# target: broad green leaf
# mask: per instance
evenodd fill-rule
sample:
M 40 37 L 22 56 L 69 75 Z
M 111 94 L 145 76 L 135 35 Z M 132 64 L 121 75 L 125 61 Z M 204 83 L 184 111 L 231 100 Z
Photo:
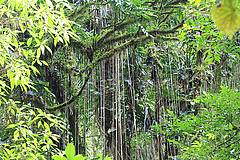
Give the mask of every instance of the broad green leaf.
M 54 155 L 52 158 L 55 160 L 69 160 L 66 158 L 58 155 Z
M 8 76 L 10 80 L 11 90 L 13 90 L 15 85 L 15 79 L 13 74 L 11 73 L 13 72 L 9 72 L 8 75 Z
M 66 151 L 66 155 L 69 160 L 72 160 L 73 156 L 74 158 L 75 152 L 75 147 L 71 142 L 66 148 L 65 153 Z
M 85 157 L 80 154 L 81 155 L 78 155 L 72 158 L 72 160 L 85 160 L 87 158 Z
M 214 22 L 218 28 L 220 30 L 225 34 L 229 36 L 229 37 L 231 40 L 234 34 L 240 27 L 240 16 L 238 12 L 237 5 L 238 7 L 238 0 L 223 0 L 219 5 L 215 6 L 213 6 L 211 11 L 212 15 L 212 18 Z
M 66 45 L 68 46 L 69 37 L 68 34 L 64 33 L 63 39 L 64 39 Z
M 38 117 L 36 117 L 27 124 L 28 126 L 32 124 L 32 123 L 40 118 L 41 117 L 36 116 Z

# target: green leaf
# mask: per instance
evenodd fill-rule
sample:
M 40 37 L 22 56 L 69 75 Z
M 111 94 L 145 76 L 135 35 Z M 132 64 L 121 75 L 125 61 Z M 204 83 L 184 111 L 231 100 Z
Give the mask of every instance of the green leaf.
M 42 65 L 42 64 L 38 59 L 37 62 L 41 67 Z
M 45 65 L 48 66 L 48 63 L 47 62 L 42 60 L 41 62 Z
M 41 54 L 41 51 L 39 47 L 37 50 L 37 53 L 36 58 L 39 59 Z
M 58 42 L 59 36 L 56 36 L 54 39 L 54 45 L 56 48 L 56 46 Z
M 47 147 L 47 145 L 44 145 L 41 149 L 44 151 L 46 151 Z
M 87 158 L 85 157 L 80 154 L 81 155 L 78 155 L 72 158 L 72 160 L 85 160 Z
M 167 111 L 168 113 L 172 113 L 171 112 L 168 108 Z
M 19 136 L 19 131 L 17 129 L 14 133 L 14 138 L 16 141 Z
M 42 30 L 39 34 L 39 39 L 41 39 L 44 33 Z
M 26 28 L 21 24 L 20 23 L 20 28 L 23 34 L 25 32 Z
M 229 37 L 231 40 L 234 34 L 238 29 L 240 25 L 240 16 L 238 12 L 237 5 L 238 7 L 238 0 L 223 0 L 219 5 L 215 6 L 213 6 L 211 11 L 212 15 L 212 18 L 214 22 L 218 28 L 220 30 L 225 34 L 229 36 Z
M 50 128 L 48 124 L 45 122 L 44 123 L 45 129 L 50 132 Z
M 73 156 L 74 158 L 75 152 L 75 147 L 71 142 L 66 148 L 65 153 L 66 151 L 66 155 L 69 160 L 72 160 Z
M 30 111 L 35 117 L 36 115 L 36 114 L 31 108 Z
M 57 155 L 54 155 L 52 158 L 55 160 L 67 160 L 67 158 Z
M 44 47 L 52 54 L 52 50 L 47 46 Z
M 59 142 L 56 136 L 51 136 L 51 138 L 55 141 L 59 143 Z
M 24 128 L 20 128 L 20 131 L 23 137 L 26 138 L 26 130 Z
M 42 127 L 42 122 L 40 120 L 38 123 L 38 129 L 41 125 Z
M 37 44 L 35 47 L 40 46 L 41 42 L 40 43 L 39 39 L 35 38 L 35 40 Z
M 13 36 L 14 44 L 18 49 L 18 42 L 16 38 L 14 37 Z
M 48 24 L 53 30 L 53 26 L 54 27 L 52 18 L 49 17 L 48 20 Z
M 12 74 L 11 76 L 9 76 L 11 86 L 11 90 L 13 90 L 15 85 L 15 80 Z
M 52 94 L 52 92 L 46 87 L 43 88 L 47 91 L 47 92 Z
M 13 128 L 17 126 L 16 124 L 12 124 L 7 127 L 8 128 Z

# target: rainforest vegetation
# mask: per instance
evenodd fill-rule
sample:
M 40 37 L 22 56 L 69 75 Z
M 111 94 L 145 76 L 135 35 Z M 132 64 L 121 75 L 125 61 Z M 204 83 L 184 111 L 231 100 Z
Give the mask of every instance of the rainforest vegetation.
M 239 59 L 240 47 L 240 18 L 238 0 L 82 0 L 0 0 L 0 159 L 6 160 L 17 159 L 26 160 L 30 159 L 51 160 L 95 160 L 99 159 L 114 160 L 176 160 L 180 159 L 217 160 L 235 160 L 240 159 L 240 63 Z

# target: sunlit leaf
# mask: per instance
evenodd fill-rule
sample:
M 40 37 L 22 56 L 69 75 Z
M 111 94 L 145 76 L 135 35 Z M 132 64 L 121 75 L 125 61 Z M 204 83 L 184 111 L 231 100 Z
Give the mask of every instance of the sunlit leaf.
M 52 4 L 51 0 L 46 0 L 47 5 L 51 8 L 53 8 L 53 4 Z
M 42 127 L 42 122 L 40 120 L 38 123 L 38 129 L 41 125 Z
M 29 38 L 27 42 L 27 45 L 30 46 L 32 42 L 32 38 Z
M 47 147 L 47 145 L 44 145 L 42 148 L 43 151 L 46 151 Z
M 48 66 L 48 63 L 45 61 L 41 61 L 44 65 Z
M 48 124 L 45 122 L 44 123 L 45 129 L 50 132 L 50 128 Z
M 67 160 L 67 158 L 57 155 L 54 155 L 52 158 L 55 160 Z
M 44 47 L 52 54 L 52 50 L 47 46 Z
M 39 59 L 41 54 L 41 49 L 39 48 L 38 47 L 37 52 L 36 58 Z
M 40 47 L 41 49 L 43 55 L 45 50 L 45 49 L 44 45 L 41 45 Z
M 39 40 L 40 39 L 35 38 L 35 40 L 37 44 L 35 47 L 39 46 L 41 43 Z
M 54 141 L 59 142 L 56 136 L 51 136 L 51 137 Z
M 26 138 L 26 130 L 22 128 L 21 127 L 20 131 L 24 138 Z
M 212 16 L 212 18 L 214 22 L 218 28 L 220 30 L 225 34 L 229 36 L 230 40 L 232 38 L 234 34 L 240 27 L 240 16 L 238 12 L 237 5 L 238 7 L 238 0 L 223 0 L 219 5 L 215 6 L 212 7 L 212 12 L 211 10 Z
M 71 142 L 66 148 L 65 153 L 66 151 L 66 155 L 68 159 L 72 159 L 74 157 L 75 153 L 75 147 Z
M 72 158 L 72 160 L 85 160 L 87 158 L 85 157 L 80 154 L 81 155 L 78 155 Z
M 14 133 L 14 138 L 16 141 L 19 136 L 19 131 L 17 129 Z
M 54 39 L 54 46 L 56 47 L 59 37 L 60 36 L 56 36 Z
M 13 128 L 17 126 L 16 124 L 12 124 L 7 127 L 8 128 Z

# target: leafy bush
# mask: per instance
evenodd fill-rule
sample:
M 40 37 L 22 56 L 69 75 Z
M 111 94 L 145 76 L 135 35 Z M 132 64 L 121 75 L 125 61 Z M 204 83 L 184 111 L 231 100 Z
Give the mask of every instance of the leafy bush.
M 66 157 L 65 157 L 61 155 L 54 155 L 53 158 L 55 160 L 85 160 L 86 158 L 87 157 L 83 157 L 80 153 L 80 155 L 76 155 L 75 157 L 75 147 L 71 142 L 66 148 L 65 153 L 66 151 Z
M 58 143 L 58 135 L 53 134 L 50 129 L 51 127 L 64 128 L 64 121 L 53 115 L 44 113 L 41 109 L 32 109 L 27 106 L 21 107 L 19 109 L 13 101 L 9 107 L 8 113 L 13 115 L 13 117 L 18 121 L 15 123 L 9 121 L 9 126 L 6 128 L 11 131 L 9 131 L 10 135 L 8 135 L 7 143 L 0 144 L 0 156 L 4 159 L 46 159 L 43 157 L 47 156 L 52 155 L 56 152 L 60 152 L 55 146 L 54 141 Z
M 172 111 L 169 111 L 169 118 L 163 126 L 168 132 L 169 137 L 168 141 L 177 148 L 183 155 L 178 158 L 191 159 L 230 159 L 232 160 L 240 158 L 240 115 L 240 92 L 233 89 L 229 89 L 225 87 L 221 87 L 220 93 L 215 93 L 213 94 L 209 93 L 204 95 L 200 97 L 195 100 L 196 105 L 201 105 L 199 113 L 196 116 L 188 114 L 188 115 L 183 114 L 180 118 L 174 115 Z M 156 126 L 156 129 L 160 129 L 160 126 Z M 178 139 L 174 139 L 177 135 Z M 163 133 L 165 131 L 160 131 Z
M 85 157 L 80 154 L 75 156 L 75 146 L 71 143 L 66 147 L 65 154 L 66 152 L 66 157 L 65 157 L 62 155 L 54 155 L 53 158 L 55 160 L 85 160 L 90 158 Z M 102 159 L 102 155 L 101 154 L 97 154 L 99 158 L 94 158 L 90 160 L 98 160 Z M 111 158 L 107 157 L 103 158 L 107 160 L 111 160 Z

